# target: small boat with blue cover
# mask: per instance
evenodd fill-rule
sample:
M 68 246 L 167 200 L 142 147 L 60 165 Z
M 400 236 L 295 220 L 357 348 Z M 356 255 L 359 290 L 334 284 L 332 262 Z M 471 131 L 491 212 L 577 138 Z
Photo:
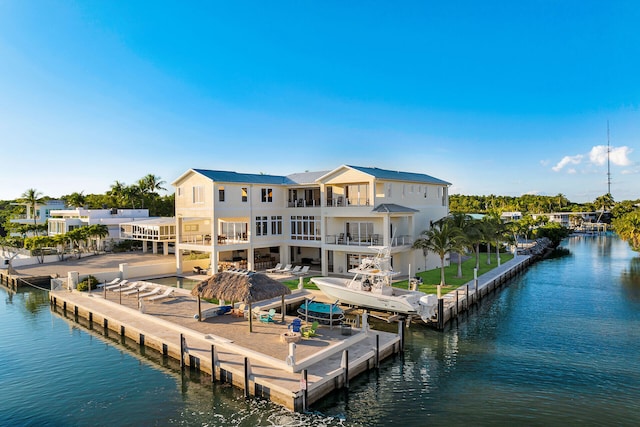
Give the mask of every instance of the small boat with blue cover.
M 322 303 L 308 300 L 298 308 L 297 312 L 300 318 L 307 321 L 317 321 L 321 324 L 328 325 L 337 325 L 341 324 L 345 317 L 342 309 L 336 303 L 330 304 Z

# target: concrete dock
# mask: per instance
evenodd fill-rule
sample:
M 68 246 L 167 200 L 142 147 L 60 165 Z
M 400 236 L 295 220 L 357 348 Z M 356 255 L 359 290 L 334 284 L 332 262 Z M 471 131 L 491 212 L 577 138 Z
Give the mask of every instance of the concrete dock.
M 230 383 L 244 390 L 246 396 L 256 396 L 267 399 L 293 410 L 300 411 L 337 389 L 348 386 L 349 379 L 367 370 L 375 368 L 379 361 L 401 351 L 401 335 L 371 330 L 367 327 L 361 328 L 334 326 L 320 326 L 318 336 L 293 343 L 283 342 L 282 336 L 295 316 L 286 316 L 283 322 L 279 312 L 273 324 L 253 320 L 253 332 L 249 332 L 248 319 L 227 314 L 199 320 L 193 317 L 198 312 L 197 299 L 184 290 L 176 289 L 172 297 L 153 302 L 143 300 L 141 309 L 136 294 L 124 295 L 111 291 L 94 290 L 89 293 L 63 289 L 50 291 L 50 302 L 57 310 L 76 315 L 170 357 L 182 361 L 186 369 L 196 369 L 211 375 L 215 380 Z M 216 306 L 202 302 L 202 311 Z M 300 300 L 301 295 L 294 293 L 291 297 Z

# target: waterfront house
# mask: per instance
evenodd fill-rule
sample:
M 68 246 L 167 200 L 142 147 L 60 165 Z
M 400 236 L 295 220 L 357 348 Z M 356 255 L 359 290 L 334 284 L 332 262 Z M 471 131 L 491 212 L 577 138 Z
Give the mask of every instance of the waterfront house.
M 36 204 L 35 208 L 30 203 L 24 202 L 15 202 L 11 204 L 25 207 L 24 213 L 11 218 L 9 222 L 25 225 L 31 225 L 35 224 L 40 225 L 45 224 L 51 215 L 51 211 L 55 210 L 64 209 L 66 206 L 64 201 L 51 199 Z M 34 235 L 34 232 L 28 232 L 24 235 L 27 237 Z M 11 233 L 15 236 L 20 235 L 17 233 Z
M 76 228 L 98 224 L 102 224 L 108 227 L 109 235 L 103 240 L 120 241 L 120 224 L 137 220 L 149 219 L 148 209 L 92 209 L 77 208 L 73 209 L 51 210 L 48 222 L 48 234 L 52 236 L 66 233 Z
M 331 171 L 307 172 L 282 176 L 199 169 L 190 169 L 174 181 L 176 213 L 176 254 L 178 271 L 182 272 L 182 260 L 190 253 L 206 254 L 211 272 L 232 268 L 259 270 L 273 267 L 276 263 L 306 265 L 323 274 L 343 274 L 360 263 L 360 258 L 373 253 L 369 246 L 382 245 L 391 246 L 394 268 L 405 273 L 435 268 L 439 261 L 433 256 L 425 257 L 422 250 L 412 250 L 412 244 L 430 224 L 448 215 L 448 182 L 425 174 L 347 165 L 343 165 Z

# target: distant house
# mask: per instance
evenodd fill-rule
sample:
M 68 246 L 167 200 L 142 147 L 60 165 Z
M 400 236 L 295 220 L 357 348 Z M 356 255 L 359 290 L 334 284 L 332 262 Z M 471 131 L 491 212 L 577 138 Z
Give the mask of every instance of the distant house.
M 182 257 L 193 252 L 209 254 L 212 271 L 233 267 L 257 270 L 271 267 L 277 263 L 311 265 L 325 274 L 346 272 L 359 264 L 360 258 L 374 253 L 368 246 L 379 245 L 391 246 L 394 269 L 407 273 L 438 267 L 437 257 L 429 257 L 426 261 L 422 250 L 412 250 L 412 244 L 431 223 L 448 215 L 448 182 L 425 174 L 347 165 L 343 165 L 333 170 L 298 173 L 286 176 L 241 173 L 217 170 L 189 169 L 172 183 L 175 188 L 176 230 L 177 234 L 176 251 L 178 270 L 182 269 Z
M 73 209 L 51 210 L 48 222 L 48 234 L 52 236 L 66 233 L 76 228 L 97 224 L 102 224 L 107 226 L 109 234 L 105 239 L 116 241 L 120 240 L 120 224 L 140 219 L 149 219 L 148 209 L 92 209 L 77 208 Z
M 522 213 L 518 211 L 513 211 L 515 212 L 503 212 L 500 217 L 501 218 L 503 222 L 517 221 L 522 219 Z
M 10 222 L 19 224 L 28 225 L 36 224 L 40 225 L 45 224 L 50 217 L 51 211 L 55 210 L 64 209 L 66 206 L 64 201 L 60 200 L 47 200 L 49 201 L 39 203 L 35 205 L 35 211 L 29 203 L 19 202 L 11 203 L 14 205 L 25 207 L 25 213 L 14 217 L 10 219 Z M 26 236 L 30 236 L 34 233 L 29 232 Z M 17 236 L 16 232 L 11 234 Z

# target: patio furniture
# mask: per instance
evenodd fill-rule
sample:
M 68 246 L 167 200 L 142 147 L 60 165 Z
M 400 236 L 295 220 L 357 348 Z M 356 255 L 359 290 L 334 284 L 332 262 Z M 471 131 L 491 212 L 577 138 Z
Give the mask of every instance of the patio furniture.
M 266 272 L 271 273 L 277 272 L 282 267 L 282 263 L 277 263 L 275 267 L 267 269 L 266 268 Z
M 319 325 L 319 321 L 314 321 L 311 326 L 306 326 L 302 328 L 301 333 L 303 338 L 309 338 L 317 336 L 316 332 Z
M 309 268 L 311 267 L 307 266 L 303 266 L 299 271 L 292 271 L 292 274 L 302 276 L 308 274 Z
M 262 314 L 259 316 L 259 320 L 264 323 L 267 323 L 274 322 L 273 316 L 274 317 L 276 313 L 276 310 L 271 308 L 267 314 Z

